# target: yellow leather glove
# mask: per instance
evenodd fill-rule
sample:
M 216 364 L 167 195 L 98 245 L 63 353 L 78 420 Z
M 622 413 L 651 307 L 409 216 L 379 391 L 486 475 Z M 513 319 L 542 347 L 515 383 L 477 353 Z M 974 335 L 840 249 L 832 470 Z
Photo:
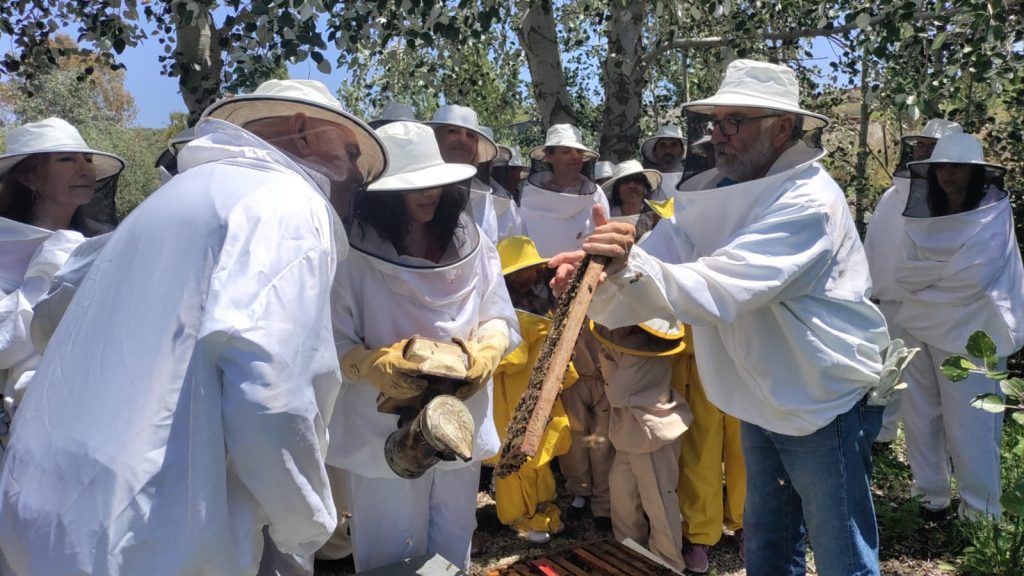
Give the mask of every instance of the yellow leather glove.
M 473 395 L 487 384 L 491 379 L 503 357 L 509 344 L 509 338 L 505 330 L 491 330 L 481 335 L 477 340 L 464 341 L 460 339 L 452 339 L 463 348 L 469 360 L 469 364 L 467 372 L 467 384 L 456 391 L 455 395 L 460 399 L 465 400 Z
M 353 346 L 339 359 L 344 376 L 351 381 L 369 383 L 385 395 L 397 399 L 407 399 L 418 395 L 425 390 L 427 383 L 425 379 L 416 377 L 419 366 L 404 359 L 403 354 L 407 338 L 392 345 L 372 350 L 360 345 Z

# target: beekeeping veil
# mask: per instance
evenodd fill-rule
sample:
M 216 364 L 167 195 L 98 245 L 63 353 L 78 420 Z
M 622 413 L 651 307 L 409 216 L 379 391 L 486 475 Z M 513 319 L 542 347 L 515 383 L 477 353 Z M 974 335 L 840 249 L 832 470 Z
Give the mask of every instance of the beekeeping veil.
M 476 167 L 467 164 L 445 163 L 441 156 L 433 131 L 423 124 L 399 121 L 382 126 L 376 132 L 383 143 L 390 159 L 388 169 L 382 177 L 357 193 L 356 210 L 347 224 L 352 248 L 383 262 L 409 269 L 435 269 L 456 265 L 467 260 L 478 249 L 480 241 L 479 229 L 469 212 L 469 182 L 476 173 Z M 394 242 L 396 238 L 385 230 L 389 224 L 397 221 L 395 214 L 379 212 L 388 209 L 405 210 L 403 195 L 434 188 L 442 188 L 443 192 L 434 212 L 434 224 L 439 218 L 448 220 L 454 227 L 449 238 L 439 239 L 446 247 L 443 257 L 438 262 L 401 254 Z M 388 196 L 390 201 L 385 204 L 375 201 Z M 398 230 L 396 234 L 403 236 L 408 231 Z M 359 194 L 368 196 L 360 201 Z

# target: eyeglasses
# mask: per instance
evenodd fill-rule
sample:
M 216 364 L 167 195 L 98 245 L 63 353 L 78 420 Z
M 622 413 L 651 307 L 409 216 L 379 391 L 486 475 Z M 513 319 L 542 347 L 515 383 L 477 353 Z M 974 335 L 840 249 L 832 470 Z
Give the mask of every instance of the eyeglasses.
M 734 136 L 739 132 L 741 125 L 745 122 L 762 119 L 779 117 L 779 114 L 769 114 L 760 116 L 741 118 L 731 118 L 713 119 L 708 122 L 713 129 L 717 127 L 721 134 L 728 137 Z

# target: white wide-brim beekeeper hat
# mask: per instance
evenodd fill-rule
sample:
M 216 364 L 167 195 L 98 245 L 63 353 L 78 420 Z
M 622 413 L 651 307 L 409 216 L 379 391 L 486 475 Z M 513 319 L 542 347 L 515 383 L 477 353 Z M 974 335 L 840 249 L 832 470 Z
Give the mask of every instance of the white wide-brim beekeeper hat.
M 908 163 L 908 167 L 915 176 L 926 176 L 931 165 L 940 164 L 958 164 L 984 167 L 991 175 L 1003 175 L 1006 171 L 1005 167 L 985 161 L 982 143 L 978 138 L 971 134 L 955 133 L 943 137 L 938 140 L 930 158 L 924 160 Z
M 529 167 L 523 160 L 518 148 L 504 145 L 498 145 L 499 151 L 498 157 L 496 161 L 496 165 L 501 166 L 506 166 L 514 168 L 527 168 Z
M 685 148 L 686 140 L 680 127 L 670 124 L 660 126 L 654 135 L 644 140 L 641 147 L 642 156 L 649 161 L 656 161 L 653 155 L 654 148 L 658 140 L 663 139 L 677 139 Z
M 399 102 L 390 102 L 381 109 L 378 117 L 368 122 L 369 126 L 375 129 L 380 127 L 385 124 L 397 121 L 417 121 L 415 117 L 415 111 L 410 104 Z
M 532 159 L 539 161 L 545 161 L 545 148 L 552 146 L 559 146 L 573 148 L 579 150 L 583 153 L 584 160 L 593 160 L 598 158 L 597 152 L 583 144 L 581 131 L 574 126 L 569 124 L 555 124 L 548 129 L 546 135 L 545 143 L 530 150 L 529 154 Z
M 611 178 L 614 171 L 615 165 L 613 162 L 607 161 L 598 161 L 595 166 L 595 179 Z
M 963 134 L 962 126 L 958 123 L 943 119 L 935 118 L 929 120 L 922 129 L 920 133 L 909 134 L 905 135 L 901 138 L 902 141 L 909 144 L 920 138 L 929 138 L 937 140 L 953 134 Z
M 686 110 L 709 115 L 715 107 L 753 107 L 800 115 L 804 117 L 804 131 L 827 127 L 831 123 L 827 117 L 801 108 L 799 102 L 799 83 L 793 70 L 787 67 L 758 61 L 741 59 L 730 62 L 720 88 L 712 97 L 687 103 L 682 106 Z
M 88 146 L 76 128 L 63 119 L 52 117 L 41 121 L 22 125 L 9 131 L 6 137 L 6 152 L 0 156 L 0 177 L 6 174 L 25 158 L 35 154 L 72 152 L 92 155 L 97 182 L 119 174 L 125 169 L 125 161 L 117 155 L 93 149 Z
M 381 178 L 366 188 L 371 191 L 382 191 L 386 190 L 405 191 L 429 189 L 468 180 L 476 174 L 476 167 L 466 164 L 446 163 L 442 157 L 433 130 L 420 123 L 399 121 L 385 125 L 377 130 L 377 134 L 383 143 L 391 160 L 388 170 Z
M 662 181 L 662 175 L 659 171 L 651 169 L 644 169 L 641 163 L 636 160 L 627 160 L 615 166 L 611 178 L 606 182 L 602 184 L 602 188 L 607 194 L 611 195 L 614 189 L 615 184 L 622 179 L 637 174 L 642 174 L 645 178 L 650 186 L 652 192 L 658 189 Z
M 226 98 L 212 104 L 203 113 L 201 119 L 212 118 L 222 120 L 243 128 L 250 122 L 268 118 L 287 116 L 300 113 L 345 127 L 353 133 L 360 147 L 360 155 L 356 163 L 366 182 L 372 181 L 384 173 L 388 166 L 388 159 L 383 145 L 369 126 L 343 109 L 340 103 L 321 82 L 312 80 L 270 80 L 260 85 L 253 93 Z
M 484 131 L 484 127 L 480 125 L 477 113 L 471 108 L 454 104 L 440 107 L 426 124 L 431 127 L 450 126 L 457 126 L 474 132 L 478 137 L 476 161 L 480 163 L 492 161 L 497 155 L 497 145 L 491 137 Z

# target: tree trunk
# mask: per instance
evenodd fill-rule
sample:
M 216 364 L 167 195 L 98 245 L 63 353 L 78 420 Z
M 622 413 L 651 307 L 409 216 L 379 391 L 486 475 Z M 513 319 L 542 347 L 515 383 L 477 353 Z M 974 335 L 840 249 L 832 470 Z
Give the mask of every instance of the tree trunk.
M 608 45 L 608 54 L 604 64 L 605 102 L 600 149 L 602 158 L 615 162 L 636 158 L 640 136 L 640 119 L 642 111 L 643 94 L 647 81 L 644 63 L 643 26 L 647 8 L 646 0 L 629 2 L 612 2 L 610 18 L 606 30 Z
M 525 53 L 531 75 L 535 96 L 543 125 L 545 129 L 554 124 L 565 123 L 576 125 L 577 120 L 567 88 L 566 78 L 562 67 L 552 0 L 520 0 L 519 10 L 523 17 L 519 32 L 519 39 Z
M 193 125 L 199 118 L 203 110 L 221 96 L 223 60 L 219 40 L 219 32 L 208 9 L 193 2 L 189 6 L 194 11 L 190 21 L 186 22 L 176 19 L 176 48 L 175 53 L 179 86 L 184 101 L 189 111 L 189 125 Z
M 860 109 L 860 122 L 855 174 L 855 225 L 862 234 L 865 230 L 864 218 L 867 187 L 867 165 L 869 156 L 868 141 L 870 122 L 869 76 L 868 72 L 869 56 L 866 51 L 862 57 L 860 85 L 862 101 Z

